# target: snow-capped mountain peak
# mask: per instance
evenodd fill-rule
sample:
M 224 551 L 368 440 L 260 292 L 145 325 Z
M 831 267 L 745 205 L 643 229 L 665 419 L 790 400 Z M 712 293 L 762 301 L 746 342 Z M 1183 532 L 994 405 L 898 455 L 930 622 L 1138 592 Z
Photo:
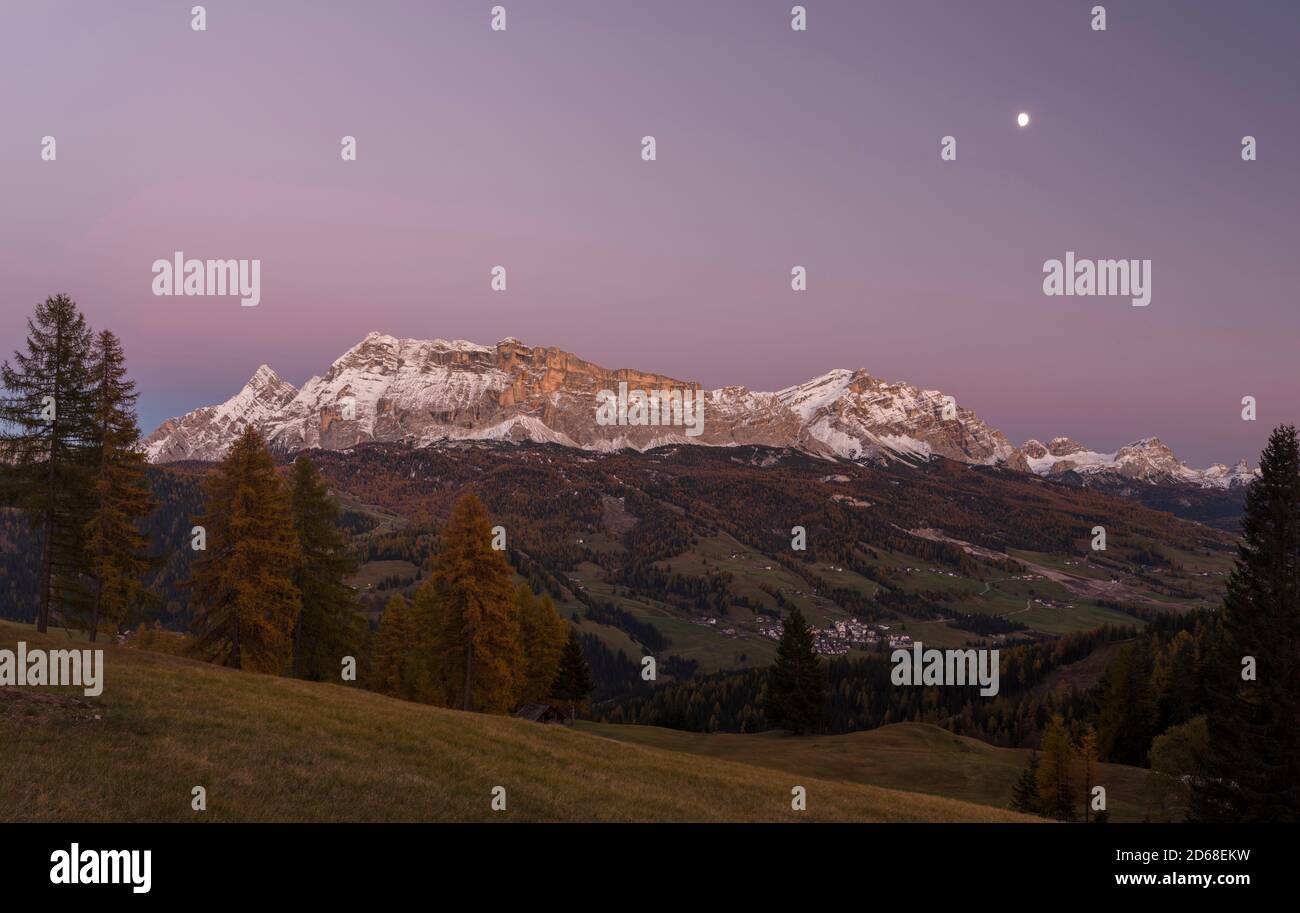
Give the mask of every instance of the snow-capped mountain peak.
M 1043 476 L 1053 476 L 1071 472 L 1084 476 L 1104 474 L 1118 478 L 1157 483 L 1189 484 L 1203 487 L 1230 488 L 1251 482 L 1256 474 L 1243 459 L 1231 470 L 1219 463 L 1202 471 L 1189 467 L 1178 459 L 1170 448 L 1157 437 L 1144 438 L 1124 446 L 1112 453 L 1094 451 L 1068 438 L 1058 437 L 1045 446 L 1038 440 L 1027 440 L 1020 449 L 1031 471 Z
M 332 362 L 327 370 L 296 389 L 263 364 L 234 398 L 165 422 L 145 440 L 146 453 L 155 462 L 220 459 L 236 435 L 252 422 L 263 432 L 272 448 L 285 454 L 308 448 L 345 449 L 367 441 L 400 441 L 419 447 L 446 440 L 536 441 L 600 451 L 682 444 L 718 446 L 761 445 L 796 448 L 825 458 L 922 461 L 938 456 L 974 464 L 1002 465 L 1043 475 L 1109 473 L 1128 479 L 1230 487 L 1254 476 L 1242 463 L 1232 471 L 1219 465 L 1203 471 L 1187 468 L 1160 440 L 1151 437 L 1103 454 L 1065 437 L 1028 441 L 1019 449 L 953 397 L 936 390 L 876 378 L 864 370 L 835 369 L 803 383 L 772 392 L 758 392 L 734 385 L 703 392 L 697 384 L 631 369 L 608 370 L 557 348 L 531 347 L 511 336 L 490 347 L 463 340 L 418 340 L 371 332 Z M 599 393 L 621 389 L 651 391 L 704 400 L 704 422 L 694 435 L 666 413 L 647 423 L 597 421 Z
M 230 444 L 250 423 L 262 428 L 276 416 L 296 395 L 296 389 L 267 365 L 262 364 L 237 394 L 219 405 L 209 406 L 166 421 L 143 442 L 147 458 L 154 462 L 166 462 L 189 459 L 212 459 L 211 454 L 223 454 Z

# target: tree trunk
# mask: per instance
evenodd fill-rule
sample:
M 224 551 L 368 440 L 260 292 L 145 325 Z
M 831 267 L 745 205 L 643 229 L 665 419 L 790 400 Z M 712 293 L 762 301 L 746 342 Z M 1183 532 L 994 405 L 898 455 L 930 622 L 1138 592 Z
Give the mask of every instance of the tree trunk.
M 48 483 L 45 538 L 43 557 L 41 597 L 36 626 L 38 633 L 47 633 L 52 585 L 53 540 L 57 521 L 55 502 L 57 495 L 55 471 L 58 457 L 59 419 L 61 407 L 59 401 L 62 391 L 63 326 L 61 322 L 56 325 L 55 348 L 55 373 L 52 391 L 54 406 L 54 413 L 50 429 L 50 450 L 47 460 L 47 477 Z
M 89 641 L 93 643 L 97 641 L 97 633 L 101 610 L 103 586 L 102 578 L 97 581 L 96 588 L 96 592 L 92 616 L 92 621 L 89 634 Z
M 97 519 L 99 527 L 98 564 L 95 568 L 96 590 L 89 639 L 91 643 L 96 642 L 102 604 L 103 586 L 103 578 L 107 548 L 104 517 L 108 472 L 107 428 L 108 424 L 104 400 L 107 395 L 109 366 L 106 355 L 103 360 L 97 413 L 102 426 L 98 430 L 99 465 Z
M 472 680 L 472 664 L 473 650 L 472 641 L 467 643 L 466 662 L 466 670 L 464 688 L 463 709 L 467 711 L 470 710 L 470 692 Z
M 232 652 L 230 662 L 231 667 L 237 669 L 241 669 L 240 642 L 240 631 L 237 605 L 235 611 L 235 615 L 233 623 Z
M 295 621 L 293 639 L 293 657 L 292 674 L 295 678 L 300 677 L 301 635 L 302 622 L 300 609 L 298 617 Z
M 36 628 L 39 633 L 46 633 L 48 626 L 52 568 L 52 541 L 54 524 L 52 514 L 52 509 L 47 509 L 45 524 L 43 549 L 40 594 L 40 599 L 36 621 Z

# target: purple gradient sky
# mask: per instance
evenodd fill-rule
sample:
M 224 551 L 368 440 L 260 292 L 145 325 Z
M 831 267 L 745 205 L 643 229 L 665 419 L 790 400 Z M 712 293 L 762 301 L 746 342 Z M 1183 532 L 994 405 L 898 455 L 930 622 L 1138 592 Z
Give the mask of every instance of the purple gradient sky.
M 489 32 L 488 3 L 208 2 L 208 32 L 190 32 L 187 2 L 7 3 L 0 14 L 0 275 L 5 276 L 0 352 L 9 356 L 33 304 L 58 290 L 73 295 L 94 325 L 119 332 L 141 392 L 142 426 L 231 396 L 263 361 L 297 385 L 369 332 L 559 346 L 605 366 L 649 369 L 714 386 L 733 383 L 770 391 L 843 366 L 946 391 L 1014 439 L 1069 435 L 1101 450 L 1157 434 L 1193 465 L 1256 456 L 1272 424 L 1300 419 L 1297 203 L 1300 199 L 1300 2 L 1109 2 L 1109 31 L 1091 32 L 1087 1 L 808 2 L 810 31 L 792 33 L 787 0 L 596 2 L 507 0 L 509 31 Z M 154 298 L 149 264 L 180 249 L 190 256 L 262 259 L 262 305 L 244 310 L 234 298 Z M 1070 248 L 1081 256 L 1153 259 L 1153 304 L 1133 309 L 1126 298 L 1044 298 L 1041 264 Z M 1244 133 L 1259 138 L 1260 161 L 1242 163 L 1238 145 Z M 510 291 L 489 292 L 489 268 L 507 265 Z M 789 291 L 792 264 L 809 267 L 809 292 Z M 639 160 L 641 135 L 657 136 L 659 161 Z M 358 137 L 359 161 L 340 161 L 339 138 Z M 957 136 L 958 162 L 939 161 L 942 135 Z M 1239 400 L 1256 395 L 1260 421 L 1241 422 Z M 40 137 L 57 137 L 58 162 L 40 161 Z M 1020 109 L 1034 116 L 1026 131 L 1013 123 Z

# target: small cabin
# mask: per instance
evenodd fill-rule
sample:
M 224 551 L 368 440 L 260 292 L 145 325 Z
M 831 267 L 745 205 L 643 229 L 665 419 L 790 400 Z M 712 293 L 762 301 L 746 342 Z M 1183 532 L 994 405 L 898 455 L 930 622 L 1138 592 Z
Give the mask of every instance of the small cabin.
M 529 703 L 520 708 L 514 715 L 515 717 L 545 724 L 562 724 L 567 722 L 568 716 L 565 711 L 553 705 L 542 703 Z

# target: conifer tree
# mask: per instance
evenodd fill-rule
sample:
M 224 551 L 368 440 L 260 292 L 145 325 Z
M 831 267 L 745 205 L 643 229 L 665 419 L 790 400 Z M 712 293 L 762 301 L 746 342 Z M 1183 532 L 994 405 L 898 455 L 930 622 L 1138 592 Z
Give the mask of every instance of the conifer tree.
M 407 647 L 403 676 L 406 699 L 450 707 L 457 706 L 456 696 L 462 693 L 452 683 L 446 655 L 455 648 L 451 645 L 454 638 L 447 630 L 448 616 L 444 595 L 431 578 L 416 590 L 407 613 L 410 635 Z M 463 670 L 459 672 L 463 688 Z M 462 663 L 455 668 L 461 670 Z
M 1207 668 L 1208 713 L 1208 754 L 1205 776 L 1194 788 L 1192 814 L 1199 821 L 1300 822 L 1300 451 L 1294 426 L 1276 427 L 1261 457 L 1260 474 L 1247 491 L 1239 550 L 1220 615 L 1215 648 Z
M 527 585 L 521 585 L 516 592 L 516 608 L 518 615 L 524 662 L 516 703 L 521 704 L 544 701 L 550 694 L 559 669 L 561 657 L 568 639 L 569 626 L 558 614 L 549 595 L 537 599 Z
M 91 348 L 91 333 L 75 303 L 66 295 L 55 295 L 39 305 L 29 319 L 25 350 L 14 351 L 13 362 L 5 361 L 0 370 L 5 395 L 0 404 L 0 461 L 5 499 L 26 512 L 33 526 L 41 532 L 42 550 L 36 626 L 39 633 L 47 630 L 52 606 L 66 613 L 84 610 L 88 596 L 82 578 L 87 568 L 83 535 L 92 493 L 87 461 L 93 436 L 91 382 L 87 356 Z
M 293 671 L 295 676 L 316 680 L 337 677 L 341 656 L 356 650 L 362 638 L 361 626 L 365 624 L 354 591 L 345 579 L 356 570 L 356 562 L 348 552 L 347 539 L 337 525 L 339 510 L 313 463 L 304 453 L 296 458 L 290 482 L 290 502 L 301 558 L 294 571 L 294 582 L 301 595 L 301 608 L 293 635 Z
M 575 631 L 570 628 L 568 639 L 563 651 L 551 692 L 553 698 L 569 705 L 571 720 L 577 718 L 578 708 L 586 701 L 587 697 L 594 689 L 595 685 L 580 642 Z
M 787 729 L 797 735 L 816 731 L 823 721 L 825 709 L 826 691 L 825 679 L 817 656 L 811 628 L 807 624 L 798 606 L 792 608 L 784 625 L 775 663 L 769 671 L 765 710 L 768 719 L 775 727 Z
M 1097 740 L 1095 731 L 1091 725 L 1085 727 L 1074 750 L 1077 776 L 1082 794 L 1082 803 L 1083 819 L 1085 823 L 1091 821 L 1092 811 L 1091 807 L 1092 799 L 1091 792 L 1096 783 L 1098 760 Z
M 1101 757 L 1111 762 L 1138 765 L 1144 763 L 1152 739 L 1155 735 L 1156 702 L 1152 690 L 1152 664 L 1148 646 L 1144 641 L 1123 647 L 1103 675 L 1101 683 L 1102 692 L 1097 722 L 1098 749 Z
M 517 689 L 522 656 L 512 571 L 503 552 L 493 549 L 491 527 L 485 507 L 474 494 L 466 494 L 455 503 L 441 537 L 441 546 L 435 558 L 425 602 L 437 604 L 441 617 L 432 652 L 437 672 L 446 685 L 448 705 L 484 712 L 505 713 L 512 709 Z
M 1012 801 L 1011 806 L 1013 810 L 1031 814 L 1041 814 L 1041 805 L 1038 795 L 1038 785 L 1037 780 L 1039 765 L 1039 757 L 1037 751 L 1031 751 L 1027 764 L 1013 788 Z
M 107 329 L 96 336 L 89 366 L 92 385 L 92 439 L 93 509 L 84 531 L 93 593 L 88 638 L 95 642 L 101 621 L 110 621 L 115 627 L 125 622 L 129 613 L 140 610 L 149 595 L 142 579 L 150 564 L 147 541 L 141 530 L 141 523 L 152 509 L 152 500 L 147 481 L 145 455 L 138 447 L 140 435 L 134 407 L 137 396 L 133 383 L 126 377 L 125 358 L 118 338 Z
M 1153 740 L 1149 758 L 1151 789 L 1149 799 L 1156 817 L 1164 819 L 1180 813 L 1185 817 L 1190 811 L 1191 795 L 1205 780 L 1209 738 L 1206 718 L 1202 715 L 1172 727 Z
M 399 592 L 390 597 L 385 607 L 375 641 L 373 661 L 374 677 L 374 688 L 384 694 L 405 699 L 414 699 L 411 668 L 413 631 L 411 608 Z
M 1042 737 L 1041 750 L 1042 754 L 1037 773 L 1038 793 L 1040 806 L 1046 814 L 1063 821 L 1074 820 L 1074 803 L 1071 773 L 1072 749 L 1069 736 L 1059 715 L 1053 715 Z
M 288 495 L 260 434 L 251 425 L 236 439 L 225 458 L 206 480 L 207 510 L 195 522 L 206 530 L 206 548 L 191 566 L 196 650 L 205 659 L 235 668 L 282 674 L 288 671 L 292 660 L 292 634 L 301 605 L 299 592 L 293 581 L 294 570 L 301 560 Z

